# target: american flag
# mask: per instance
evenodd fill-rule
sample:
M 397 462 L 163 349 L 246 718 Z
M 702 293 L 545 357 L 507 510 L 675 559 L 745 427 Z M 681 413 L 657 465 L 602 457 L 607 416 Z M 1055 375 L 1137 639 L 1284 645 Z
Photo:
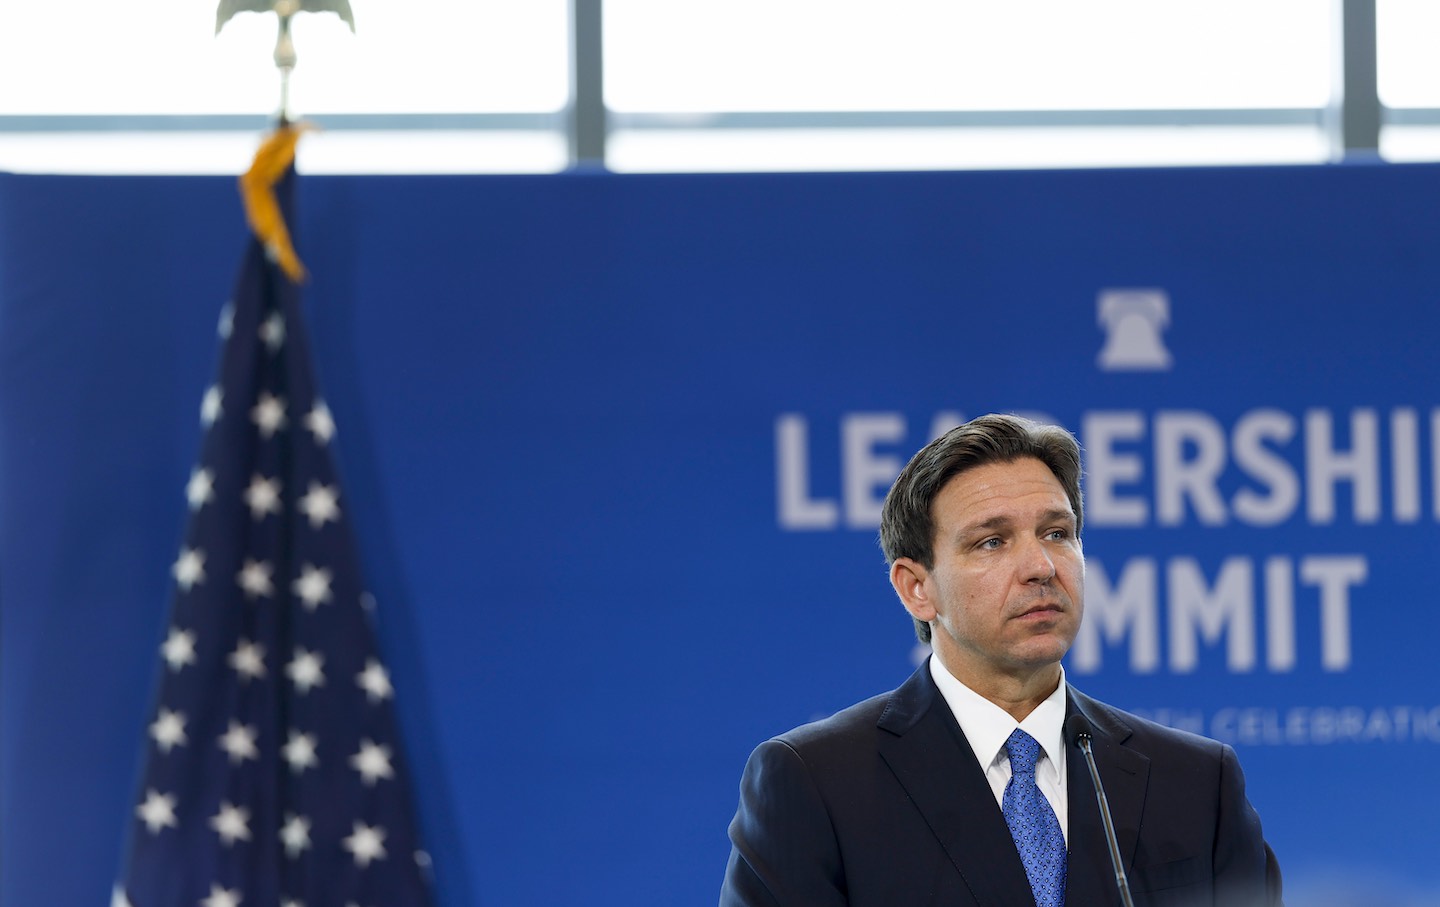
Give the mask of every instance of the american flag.
M 132 813 L 125 864 L 112 896 L 112 907 L 415 907 L 430 904 L 428 860 L 419 845 L 394 712 L 392 683 L 374 642 L 373 600 L 363 586 L 347 511 L 332 457 L 336 426 L 315 382 L 302 322 L 298 288 L 268 258 L 260 242 L 252 238 L 233 297 L 221 316 L 222 357 L 218 381 L 205 392 L 201 409 L 204 451 L 185 488 L 190 513 L 185 538 L 173 566 L 173 604 L 160 658 L 158 696 L 148 726 L 146 766 Z

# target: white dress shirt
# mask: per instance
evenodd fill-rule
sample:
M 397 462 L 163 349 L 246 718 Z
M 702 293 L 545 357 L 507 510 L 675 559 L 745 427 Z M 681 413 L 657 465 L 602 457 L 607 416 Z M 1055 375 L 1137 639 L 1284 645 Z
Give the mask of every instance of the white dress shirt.
M 929 661 L 932 676 L 960 726 L 992 789 L 998 805 L 1003 806 L 1003 796 L 1012 772 L 1004 743 L 1018 726 L 1039 743 L 1041 752 L 1036 768 L 1037 785 L 1052 807 L 1068 843 L 1068 823 L 1066 765 L 1066 752 L 1063 741 L 1063 725 L 1066 707 L 1066 686 L 1063 666 L 1056 690 L 1019 723 L 1006 711 L 983 697 L 954 677 L 935 655 Z

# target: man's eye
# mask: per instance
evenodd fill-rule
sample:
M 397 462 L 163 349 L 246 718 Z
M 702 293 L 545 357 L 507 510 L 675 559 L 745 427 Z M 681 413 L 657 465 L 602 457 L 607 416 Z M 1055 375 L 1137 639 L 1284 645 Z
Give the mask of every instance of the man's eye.
M 997 548 L 1001 545 L 1001 540 L 995 537 L 991 537 L 981 542 L 979 547 L 983 549 L 992 550 Z

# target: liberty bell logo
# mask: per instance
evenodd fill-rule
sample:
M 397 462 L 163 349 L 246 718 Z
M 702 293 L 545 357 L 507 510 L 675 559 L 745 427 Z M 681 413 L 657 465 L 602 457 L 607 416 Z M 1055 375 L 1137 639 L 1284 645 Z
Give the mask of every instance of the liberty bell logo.
M 1147 288 L 1102 289 L 1097 304 L 1098 323 L 1106 331 L 1106 340 L 1097 358 L 1099 367 L 1105 371 L 1162 371 L 1171 368 L 1173 359 L 1160 334 L 1169 324 L 1170 311 L 1168 297 L 1164 290 Z

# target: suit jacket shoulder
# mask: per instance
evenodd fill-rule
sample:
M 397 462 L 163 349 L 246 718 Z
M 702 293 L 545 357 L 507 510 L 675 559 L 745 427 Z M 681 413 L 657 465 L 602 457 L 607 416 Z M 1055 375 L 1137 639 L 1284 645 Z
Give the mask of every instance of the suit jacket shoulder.
M 1093 750 L 1110 805 L 1123 858 L 1138 903 L 1188 905 L 1213 903 L 1246 907 L 1281 904 L 1281 883 L 1277 861 L 1262 833 L 1260 818 L 1246 797 L 1244 776 L 1233 748 L 1221 742 L 1146 720 L 1090 697 L 1071 686 L 1068 707 L 1085 715 L 1094 728 Z M 1101 833 L 1094 789 L 1078 752 L 1069 771 L 1072 853 L 1077 835 L 1091 839 Z M 1100 859 L 1092 849 L 1090 869 L 1100 873 Z
M 1161 724 L 1125 711 L 1096 699 L 1068 685 L 1068 712 L 1079 712 L 1085 715 L 1096 730 L 1098 738 L 1121 744 L 1136 752 L 1152 756 L 1158 754 L 1170 760 L 1194 761 L 1196 765 L 1220 765 L 1230 747 L 1216 740 Z

